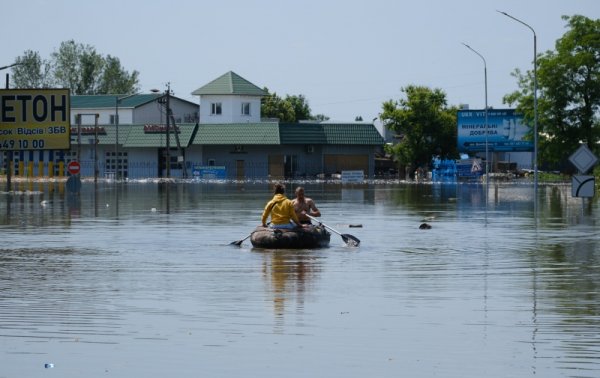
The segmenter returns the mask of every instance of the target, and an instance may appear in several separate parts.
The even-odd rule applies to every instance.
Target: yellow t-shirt
[[[299,226],[300,222],[296,214],[291,200],[290,200],[282,194],[276,194],[271,201],[268,202],[265,207],[262,216],[262,224],[266,224],[269,213],[271,216],[271,223],[278,225],[285,224],[289,223],[291,219]]]

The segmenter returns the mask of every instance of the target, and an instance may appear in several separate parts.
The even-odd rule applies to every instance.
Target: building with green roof
[[[373,124],[360,122],[346,123],[281,123],[277,121],[265,122],[260,120],[260,99],[266,94],[262,89],[231,71],[192,92],[200,97],[200,113],[196,104],[169,95],[169,102],[172,114],[167,128],[164,94],[138,94],[131,96],[71,96],[71,149],[67,151],[18,151],[14,157],[16,175],[60,176],[65,174],[65,166],[74,159],[80,162],[82,176],[116,177],[120,179],[135,179],[161,177],[184,177],[201,176],[203,168],[219,169],[223,177],[231,179],[272,179],[327,176],[347,170],[361,170],[368,178],[374,175],[375,153],[381,149],[385,142]],[[80,115],[80,124],[74,120]]]
[[[255,124],[261,121],[261,98],[267,95],[267,92],[232,71],[230,71],[192,92],[192,94],[200,97],[200,123],[222,124],[251,123]]]

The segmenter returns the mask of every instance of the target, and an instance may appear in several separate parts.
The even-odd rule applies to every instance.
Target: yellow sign
[[[65,150],[70,149],[70,95],[68,89],[12,89],[0,90],[0,151],[23,150]]]

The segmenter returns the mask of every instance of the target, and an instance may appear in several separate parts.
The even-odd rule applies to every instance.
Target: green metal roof
[[[160,93],[154,94],[138,94],[127,97],[129,95],[77,95],[71,96],[71,108],[77,109],[78,108],[116,108],[116,98],[126,97],[121,100],[119,104],[119,108],[134,108],[153,101],[164,95]]]
[[[135,108],[154,101],[158,98],[163,97],[164,93],[150,94],[122,95],[75,95],[70,97],[71,105],[71,109],[82,109],[97,108],[95,109],[109,108],[114,109],[116,106],[116,101],[117,97],[122,98],[119,104],[119,108]],[[172,99],[176,99],[179,101],[184,101],[197,106],[197,104],[193,102],[173,96],[171,96]]]
[[[159,133],[148,133],[144,132],[144,125],[128,125],[124,127],[120,124],[119,131],[119,142],[125,147],[133,148],[146,147],[166,147],[167,136],[165,132]],[[179,131],[178,136],[182,147],[188,147],[190,144],[197,124],[176,124]],[[177,143],[175,135],[172,131],[169,135],[169,145],[173,148],[177,146]],[[123,132],[120,130],[125,129]]]
[[[276,145],[280,144],[280,140],[278,123],[239,123],[237,124],[200,124],[193,143],[197,145],[229,145],[234,144],[257,145]]]
[[[312,123],[279,124],[275,122],[265,122],[261,123],[213,124],[178,124],[180,144],[183,148],[192,145],[281,145],[308,144],[319,145],[384,145],[384,140],[373,125],[357,123],[347,124],[326,124]],[[125,148],[159,148],[166,147],[166,133],[145,133],[143,124],[126,125],[119,125],[119,144]],[[115,145],[116,131],[115,125],[99,125],[99,129],[105,131],[98,134],[99,145]],[[94,134],[85,133],[81,137],[81,144],[89,144],[90,139],[94,138]],[[77,142],[77,129],[75,125],[71,134],[71,141],[74,146]],[[172,148],[177,146],[175,135],[171,132],[169,144]],[[82,126],[89,132],[93,126]]]
[[[287,123],[285,124],[280,124],[279,129],[281,140],[281,144],[327,144],[327,137],[321,124],[295,123]]]
[[[192,95],[238,95],[261,96],[266,96],[267,94],[265,91],[233,72],[229,71],[218,78],[192,92]]]
[[[365,145],[382,145],[385,143],[383,138],[373,124],[362,123],[332,124],[324,123],[322,126],[327,139],[327,144]]]
[[[296,123],[292,124],[280,124],[281,144],[335,144],[358,145],[384,145],[384,140],[373,124],[361,123],[335,124],[333,123]]]
[[[331,144],[360,145],[384,145],[384,140],[373,124],[351,123],[352,124],[290,123],[282,124],[262,122],[264,123],[214,124],[200,124],[193,142],[196,145],[229,145],[233,144],[276,145],[303,144],[318,144],[322,145]]]
[[[124,125],[119,125],[119,145],[128,148],[144,148],[142,147],[157,148],[166,147],[166,133],[148,133],[144,132],[144,125],[138,124],[126,124]],[[99,145],[114,145],[116,138],[116,129],[115,125],[99,125],[98,142]],[[177,124],[179,140],[182,147],[189,147],[197,124]],[[85,125],[81,127],[88,132],[81,135],[81,141],[82,145],[89,144],[91,139],[95,138],[95,133],[89,133],[94,126]],[[72,127],[71,140],[72,146],[77,145],[77,126]],[[171,131],[169,141],[171,147],[175,148],[177,144],[175,136]]]

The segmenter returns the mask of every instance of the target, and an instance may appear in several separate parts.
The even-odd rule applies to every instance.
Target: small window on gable
[[[219,101],[219,103],[212,103],[211,106],[211,115],[221,115],[222,113],[222,105]]]
[[[241,105],[241,114],[244,115],[250,115],[250,103],[248,102],[243,102]]]

